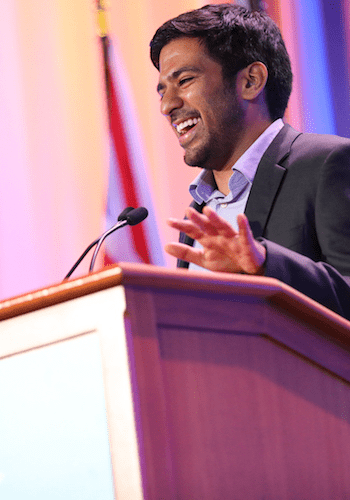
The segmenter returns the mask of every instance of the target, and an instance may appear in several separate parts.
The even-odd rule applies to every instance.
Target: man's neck
[[[218,189],[220,192],[226,196],[228,195],[230,191],[229,186],[229,181],[231,177],[232,173],[232,169],[230,167],[230,170],[218,171],[213,171],[214,178]]]
[[[231,158],[231,164],[222,170],[214,170],[213,173],[215,181],[217,185],[218,190],[226,196],[230,193],[229,185],[229,181],[231,177],[232,173],[232,168],[237,161],[241,157],[266,129],[270,126],[272,122],[270,120],[268,121],[261,122],[259,127],[251,128],[248,135],[242,138],[234,154]]]

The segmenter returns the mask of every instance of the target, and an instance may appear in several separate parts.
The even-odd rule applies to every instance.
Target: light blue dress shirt
[[[278,119],[271,124],[245,152],[232,167],[233,172],[229,182],[230,193],[226,196],[217,189],[212,171],[203,170],[191,184],[189,188],[190,193],[193,198],[198,204],[205,203],[216,211],[216,213],[226,220],[237,230],[237,215],[244,212],[247,203],[251,188],[257,169],[262,157],[272,142],[284,125],[282,119]],[[189,268],[193,270],[204,270],[203,268],[194,264],[190,263]],[[201,248],[201,246],[196,240],[193,247]]]

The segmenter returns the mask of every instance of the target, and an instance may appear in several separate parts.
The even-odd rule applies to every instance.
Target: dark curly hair
[[[150,44],[151,59],[155,67],[159,70],[159,56],[162,48],[172,40],[183,37],[191,37],[201,39],[211,57],[222,65],[224,78],[231,80],[239,71],[255,61],[260,61],[266,65],[268,72],[268,79],[266,85],[265,92],[268,109],[272,120],[283,117],[288,102],[292,87],[292,74],[290,60],[280,32],[275,23],[264,12],[250,11],[241,6],[229,4],[219,4],[215,5],[207,5],[201,8],[182,14],[175,18],[164,23],[156,32]]]

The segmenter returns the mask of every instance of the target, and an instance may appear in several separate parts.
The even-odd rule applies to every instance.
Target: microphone
[[[117,220],[120,221],[126,220],[126,215],[127,217],[128,213],[136,209],[133,208],[135,207],[126,207],[119,215]]]
[[[128,213],[127,212],[126,219],[128,224],[132,226],[137,224],[143,221],[148,215],[148,210],[144,207],[141,207],[134,209]]]
[[[92,272],[94,267],[96,258],[100,248],[104,240],[113,232],[121,227],[123,227],[127,224],[133,226],[143,221],[148,215],[148,211],[145,207],[141,207],[134,209],[129,210],[130,206],[123,210],[123,211],[118,218],[123,216],[123,220],[121,220],[114,226],[103,234],[100,238],[95,249],[90,265],[89,272]]]
[[[91,272],[95,263],[96,257],[99,249],[105,238],[110,234],[121,227],[123,227],[126,225],[135,225],[144,220],[148,216],[148,212],[146,208],[142,207],[135,209],[132,207],[127,207],[122,211],[118,217],[118,222],[101,236],[92,242],[86,249],[73,266],[65,277],[64,280],[68,279],[72,274],[90,250],[96,245],[99,246],[96,248],[91,262],[89,271]]]

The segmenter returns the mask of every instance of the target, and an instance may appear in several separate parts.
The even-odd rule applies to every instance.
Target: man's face
[[[189,165],[212,170],[229,170],[232,166],[232,159],[242,131],[244,122],[243,118],[244,114],[243,107],[237,96],[234,80],[230,85],[223,79],[222,68],[220,64],[210,57],[204,45],[196,38],[183,37],[172,41],[165,45],[161,51],[159,60],[160,68],[158,91],[161,96],[161,111],[169,120],[185,152],[184,160]]]

